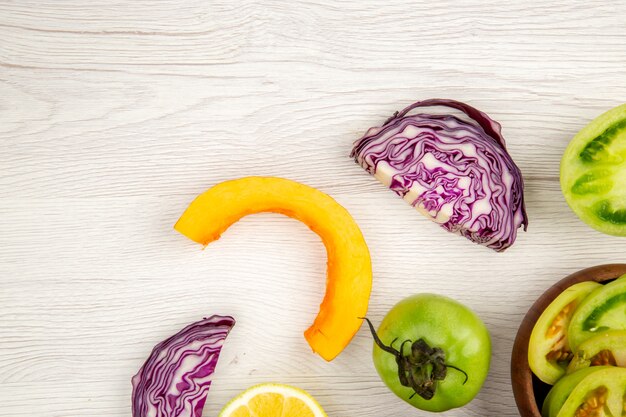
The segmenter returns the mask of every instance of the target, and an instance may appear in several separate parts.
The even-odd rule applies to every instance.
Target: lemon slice
[[[320,405],[309,394],[302,390],[288,385],[270,383],[266,383],[251,387],[230,401],[219,414],[219,417],[327,417]]]

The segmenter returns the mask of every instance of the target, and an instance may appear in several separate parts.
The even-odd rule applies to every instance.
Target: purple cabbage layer
[[[459,234],[474,242],[502,252],[514,243],[517,235],[517,229],[523,225],[525,231],[528,224],[524,203],[522,174],[507,152],[500,125],[482,112],[466,104],[454,100],[432,99],[415,103],[390,118],[380,127],[371,128],[363,137],[355,142],[351,155],[356,162],[425,215],[448,231]],[[467,120],[448,114],[407,114],[417,108],[435,106],[459,110],[469,116]]]
[[[137,374],[132,379],[132,417],[201,417],[212,378],[224,340],[236,322],[232,317],[215,315],[189,325],[173,336],[156,345],[148,358]]]

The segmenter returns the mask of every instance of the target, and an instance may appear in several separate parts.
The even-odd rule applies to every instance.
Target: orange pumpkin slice
[[[326,247],[328,261],[326,291],[318,314],[310,328],[305,331],[304,335],[312,349],[328,361],[334,359],[349,343],[363,322],[358,318],[366,315],[372,283],[372,274],[370,254],[363,236],[358,226],[347,210],[326,194],[316,189],[287,179],[271,177],[246,177],[217,184],[196,198],[185,211],[173,228],[195,242],[206,245],[215,240],[230,226],[244,216],[262,212],[280,213],[299,220],[319,235]]]

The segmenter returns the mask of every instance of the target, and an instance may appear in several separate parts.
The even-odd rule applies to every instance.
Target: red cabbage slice
[[[484,245],[497,251],[503,251],[513,244],[517,235],[517,229],[523,225],[526,231],[528,220],[524,204],[522,174],[508,153],[501,132],[501,126],[484,113],[464,103],[445,99],[431,99],[412,104],[386,121],[382,126],[369,129],[364,136],[355,142],[351,155],[356,162],[425,215],[448,231],[459,234],[476,243]],[[408,115],[416,108],[435,106],[459,110],[469,117],[468,121],[449,114],[444,115],[423,113]]]
[[[201,417],[212,378],[224,340],[235,323],[233,317],[214,315],[186,327],[176,334],[155,346],[150,355],[139,371],[132,379],[132,417]]]

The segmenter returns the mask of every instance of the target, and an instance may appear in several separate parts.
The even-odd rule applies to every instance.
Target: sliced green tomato
[[[576,351],[581,343],[595,335],[610,329],[619,330],[626,330],[626,274],[616,280],[600,287],[595,290],[585,299],[580,304],[572,316],[568,329],[569,340],[572,351]]]
[[[580,344],[574,354],[574,356],[567,368],[567,374],[583,368],[605,365],[626,367],[626,330],[609,330],[597,334],[586,340]]]
[[[580,131],[571,141],[566,149],[561,162],[560,174],[561,188],[567,202],[572,209],[584,222],[603,233],[620,236],[626,236],[626,103],[601,115]]]
[[[544,401],[541,412],[543,417],[556,417],[558,413],[575,387],[586,377],[590,374],[606,368],[607,367],[595,367],[591,368],[585,368],[559,379],[549,392]]]
[[[594,372],[592,372],[581,380],[572,391],[558,413],[556,417],[589,417],[593,416],[602,417],[619,417],[624,415],[624,398],[626,391],[626,368],[608,367]]]
[[[558,295],[543,312],[537,321],[530,336],[528,354],[529,365],[534,374],[545,383],[552,385],[565,373],[565,369],[572,355],[569,345],[567,331],[570,320],[575,310],[585,297],[601,285],[592,281],[586,281],[571,286]]]

